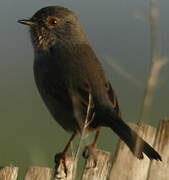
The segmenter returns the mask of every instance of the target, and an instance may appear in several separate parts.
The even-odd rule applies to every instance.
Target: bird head
[[[24,24],[30,26],[30,31],[33,45],[35,49],[40,49],[46,51],[47,51],[52,47],[58,46],[63,47],[67,46],[70,47],[70,45],[74,45],[84,43],[88,43],[88,42],[87,38],[79,21],[75,14],[70,10],[66,8],[58,6],[49,6],[51,7],[46,7],[41,9],[34,14],[31,19],[23,19],[18,21],[19,23]]]

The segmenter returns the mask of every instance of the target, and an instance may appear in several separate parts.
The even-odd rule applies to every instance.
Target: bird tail
[[[104,125],[109,127],[125,142],[129,148],[137,158],[142,159],[144,158],[143,155],[144,152],[151,161],[153,159],[158,160],[162,160],[161,156],[146,142],[133,130],[117,115],[117,113],[112,110],[111,113],[109,110],[108,114],[106,113],[104,124]],[[138,148],[136,148],[137,141],[139,144]]]

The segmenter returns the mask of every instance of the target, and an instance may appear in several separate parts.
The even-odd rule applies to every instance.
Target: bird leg
[[[75,131],[72,135],[69,141],[68,142],[68,143],[65,148],[61,154],[56,154],[55,157],[55,161],[56,165],[55,168],[57,169],[60,163],[61,164],[62,163],[64,168],[64,172],[65,172],[67,178],[67,174],[68,170],[67,172],[66,159],[67,153],[71,145],[73,140],[77,134],[77,131]],[[58,165],[58,161],[59,159],[59,163]]]
[[[96,149],[97,145],[98,138],[100,134],[101,128],[102,127],[99,127],[96,132],[95,138],[91,146],[95,149]]]

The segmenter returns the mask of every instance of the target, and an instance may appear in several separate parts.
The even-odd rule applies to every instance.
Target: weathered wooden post
[[[166,119],[161,121],[160,126],[157,137],[155,147],[156,150],[161,154],[162,158],[162,162],[154,161],[151,164],[149,175],[149,176],[148,180],[169,180],[169,120]]]
[[[129,149],[124,143],[123,141],[120,141],[119,146],[117,149],[114,159],[113,165],[112,168],[110,175],[110,180],[146,180],[150,164],[150,161],[145,155],[143,160],[140,160],[135,157]],[[147,125],[141,125],[139,128],[137,125],[131,124],[130,127],[134,129],[137,133],[151,145],[153,145],[155,140],[156,132],[155,128],[152,127]]]
[[[109,161],[110,159],[110,154],[109,152],[105,152],[98,149],[95,149],[91,156],[90,154],[88,158],[86,161],[85,166],[83,171],[82,180],[106,180],[109,171],[110,165]]]
[[[26,180],[50,180],[51,178],[52,173],[52,169],[50,168],[40,167],[36,167],[32,166],[28,168],[26,174],[25,178],[23,179]]]
[[[54,180],[75,180],[76,173],[77,163],[77,159],[76,161],[74,157],[67,157],[66,160],[66,166],[68,171],[67,172],[67,176],[65,175],[64,168],[62,163],[60,163],[58,169],[56,171],[58,172],[55,172],[56,175]]]
[[[10,166],[12,167],[4,167],[0,168],[0,180],[16,180],[18,175],[18,167],[14,167]]]

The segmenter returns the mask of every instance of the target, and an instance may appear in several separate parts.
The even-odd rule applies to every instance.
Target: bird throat
[[[33,34],[33,40],[35,44],[36,48],[40,49],[44,51],[49,51],[50,48],[54,43],[56,39],[56,37],[54,36],[49,35],[47,31],[43,26],[42,28],[35,32],[35,35],[33,32],[34,36]]]

